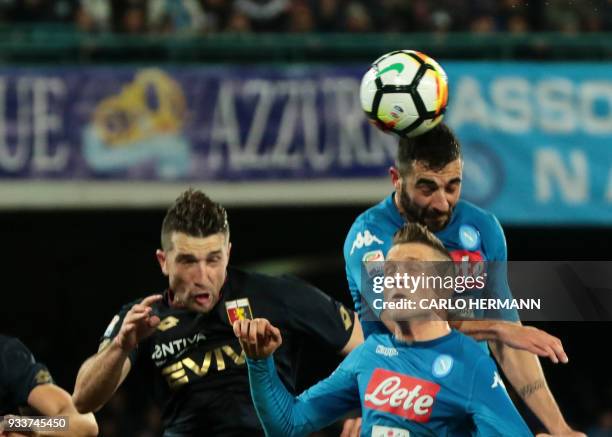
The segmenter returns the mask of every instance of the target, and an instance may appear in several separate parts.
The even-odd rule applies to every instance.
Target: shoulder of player
[[[358,232],[367,228],[381,228],[382,223],[388,220],[386,218],[387,212],[386,205],[387,199],[386,199],[362,212],[355,220],[351,228],[351,232]]]
[[[460,200],[457,205],[456,214],[460,217],[462,222],[468,222],[474,225],[481,231],[495,231],[501,228],[499,221],[493,213],[473,204],[474,203],[464,200]]]
[[[277,276],[234,268],[229,272],[231,279],[235,284],[233,293],[238,295],[234,297],[241,297],[245,292],[249,294],[255,294],[259,296],[272,296],[285,297],[290,295],[289,291],[299,288],[303,288],[314,289],[315,287],[298,277],[287,274],[281,276]]]
[[[10,342],[15,337],[11,337],[4,335],[0,334],[0,351],[1,353],[4,349]]]
[[[457,333],[457,347],[461,352],[462,358],[467,368],[472,369],[484,358],[490,358],[488,354],[484,351],[482,346],[475,340],[471,337],[458,331],[454,331]]]
[[[0,356],[11,351],[16,351],[25,352],[31,355],[31,352],[23,342],[16,337],[8,336],[4,335],[0,335]]]
[[[17,366],[25,365],[27,363],[34,364],[36,360],[32,352],[21,340],[16,337],[8,336],[0,336],[0,370],[5,371],[9,368],[14,367],[18,362]]]
[[[344,245],[344,252],[345,256],[350,256],[354,251],[355,242],[359,239],[365,239],[367,234],[369,239],[380,244],[384,244],[385,241],[391,238],[394,232],[389,232],[389,227],[384,225],[388,222],[381,214],[368,210],[358,217],[353,224],[347,234]],[[370,245],[367,243],[366,247]]]

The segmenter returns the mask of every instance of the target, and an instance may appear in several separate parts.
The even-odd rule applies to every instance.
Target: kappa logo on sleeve
[[[372,375],[365,392],[365,407],[389,413],[400,416],[412,421],[423,423],[429,421],[436,397],[441,387],[435,383],[377,367]]]
[[[492,389],[496,389],[494,388],[501,386],[504,390],[505,388],[505,386],[503,381],[497,371],[495,371],[493,377],[493,382],[491,386]]]
[[[360,249],[364,247],[368,247],[374,243],[383,245],[383,241],[379,239],[376,235],[371,234],[369,230],[365,230],[363,233],[359,232],[356,236],[351,248],[350,255],[352,255],[356,249]]]

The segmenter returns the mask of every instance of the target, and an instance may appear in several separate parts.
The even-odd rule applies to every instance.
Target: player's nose
[[[448,212],[450,207],[449,202],[444,192],[438,190],[433,196],[430,204],[431,208],[437,211],[444,213]]]
[[[208,267],[205,261],[201,261],[197,263],[197,267],[193,270],[194,276],[193,278],[196,283],[204,283],[208,275]]]

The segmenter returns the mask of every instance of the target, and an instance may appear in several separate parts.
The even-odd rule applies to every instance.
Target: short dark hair
[[[170,250],[172,247],[171,237],[173,232],[180,232],[195,237],[206,237],[221,232],[229,234],[229,225],[226,210],[219,204],[213,201],[205,194],[201,191],[190,188],[180,194],[173,204],[168,210],[163,220],[161,234],[161,242],[163,250]]]
[[[395,233],[393,239],[393,246],[402,244],[415,243],[423,244],[437,251],[451,262],[452,259],[450,253],[436,236],[423,225],[416,223],[407,223]]]
[[[402,137],[399,142],[396,165],[402,175],[407,174],[411,168],[411,164],[415,161],[422,161],[428,169],[438,171],[454,160],[461,158],[461,147],[457,138],[451,129],[446,125],[442,123],[427,132],[415,137]]]

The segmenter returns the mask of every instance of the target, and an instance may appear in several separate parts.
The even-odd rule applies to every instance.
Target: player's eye
[[[197,263],[197,259],[193,257],[178,257],[176,262],[185,265],[190,265],[196,263]]]

